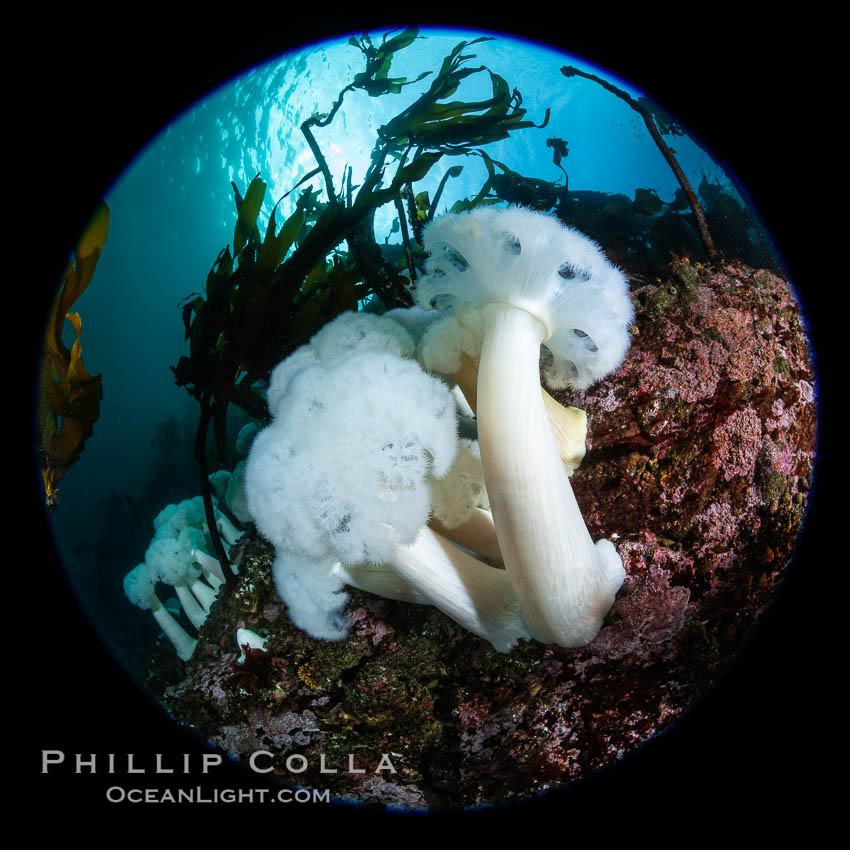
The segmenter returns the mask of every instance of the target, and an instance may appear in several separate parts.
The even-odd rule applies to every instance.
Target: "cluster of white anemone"
[[[165,507],[154,520],[155,533],[142,562],[126,575],[123,583],[125,594],[133,605],[150,611],[181,659],[188,660],[194,651],[197,641],[161,601],[156,592],[158,583],[172,588],[187,619],[196,630],[202,626],[225,578],[220,562],[210,555],[209,532],[201,496]],[[216,526],[227,546],[234,544],[242,534],[225,515],[215,507]]]
[[[234,446],[236,453],[241,459],[232,471],[225,469],[221,469],[210,475],[210,482],[219,501],[224,503],[232,516],[241,524],[252,522],[246,503],[244,489],[244,474],[246,463],[245,459],[249,452],[252,443],[259,429],[258,425],[253,421],[244,425],[238,433]]]
[[[552,388],[584,388],[618,367],[628,350],[632,309],[625,278],[590,240],[549,216],[514,207],[441,216],[426,229],[425,246],[430,255],[416,293],[419,306],[385,315],[343,314],[274,370],[267,397],[274,421],[257,435],[244,468],[244,490],[248,513],[276,550],[273,576],[293,622],[316,638],[341,639],[347,632],[345,584],[397,599],[432,604],[504,652],[522,638],[569,646],[585,645],[598,631],[625,576],[619,555],[609,540],[591,541],[568,479],[584,455],[586,421],[583,412],[560,406],[540,386],[541,345],[547,349],[543,375]]]

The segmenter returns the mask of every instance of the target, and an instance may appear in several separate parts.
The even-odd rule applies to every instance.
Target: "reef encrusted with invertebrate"
[[[201,629],[197,650],[187,665],[165,652],[151,686],[174,716],[212,744],[245,762],[258,749],[271,753],[281,781],[326,788],[337,798],[408,810],[465,807],[523,797],[585,776],[660,733],[710,687],[753,629],[789,565],[806,512],[814,463],[817,411],[813,367],[800,310],[790,286],[774,273],[728,262],[704,268],[676,258],[660,279],[631,288],[636,318],[631,351],[615,374],[583,391],[558,394],[558,400],[587,411],[589,452],[570,480],[590,534],[612,539],[628,575],[600,632],[590,644],[573,650],[525,640],[503,654],[432,607],[402,603],[351,590],[349,636],[335,643],[314,639],[290,624],[270,579],[272,549],[257,538],[241,544],[240,571],[257,590],[257,609],[246,613],[231,598],[218,601]],[[250,651],[241,665],[234,633],[245,627],[267,639],[266,652]],[[287,772],[285,758],[291,753],[304,754],[308,767],[296,776]],[[379,768],[387,755],[395,771]],[[338,772],[322,773],[322,762]]]

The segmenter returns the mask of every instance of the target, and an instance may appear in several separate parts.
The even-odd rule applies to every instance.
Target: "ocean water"
[[[201,288],[219,251],[232,241],[235,212],[231,180],[243,191],[258,172],[269,185],[260,221],[262,229],[273,204],[316,165],[298,125],[315,112],[328,111],[340,91],[363,66],[362,54],[343,39],[296,51],[255,69],[213,92],[168,125],[129,166],[104,197],[111,210],[109,237],[92,284],[74,307],[85,318],[84,359],[97,372],[99,363],[109,363],[101,420],[81,462],[90,469],[86,475],[72,473],[63,484],[63,508],[56,517],[61,540],[96,533],[96,522],[84,493],[124,490],[128,481],[143,481],[150,464],[149,439],[164,415],[180,415],[191,406],[186,392],[173,384],[169,370],[186,351],[178,302]],[[569,63],[595,74],[597,67],[547,47],[502,36],[469,48],[470,65],[486,65],[521,92],[528,119],[541,123],[548,107],[553,115],[544,130],[527,129],[486,147],[487,154],[526,176],[554,182],[564,179],[545,143],[552,136],[568,140],[570,152],[565,161],[570,189],[633,195],[636,188],[652,188],[663,201],[671,201],[679,185],[633,109],[589,80],[566,80],[558,69]],[[363,92],[350,92],[332,125],[315,132],[338,187],[346,165],[351,165],[355,185],[367,167],[376,129],[427,88],[427,78],[399,93],[373,99]],[[481,33],[437,30],[398,54],[391,75],[413,79],[423,69],[437,70],[442,59],[460,40],[471,40]],[[475,157],[446,157],[431,170],[420,189],[434,191],[447,168],[463,163],[462,177],[449,181],[441,203],[447,210],[455,200],[476,194],[487,175],[482,161]],[[678,160],[695,187],[705,180],[736,191],[726,171],[691,138],[675,139]],[[485,72],[466,79],[457,96],[480,101],[492,95]],[[391,230],[396,211],[388,203],[375,215],[376,238],[400,241]],[[109,458],[121,454],[125,470],[120,479],[109,480]],[[634,97],[644,94],[616,78],[614,83]],[[116,304],[126,320],[115,323]],[[296,192],[280,208],[293,207]]]
[[[104,394],[98,421],[79,461],[61,482],[58,509],[52,519],[56,545],[82,608],[103,638],[135,678],[144,678],[144,646],[156,640],[157,632],[147,620],[138,635],[143,618],[124,598],[120,580],[142,558],[152,536],[151,517],[167,504],[199,494],[199,473],[191,453],[198,412],[197,402],[175,383],[171,369],[187,351],[180,306],[190,294],[200,292],[218,253],[233,240],[235,209],[231,180],[243,194],[257,173],[269,184],[259,221],[261,234],[278,198],[278,223],[293,210],[300,189],[323,187],[321,174],[292,190],[317,164],[299,125],[316,112],[328,112],[342,89],[363,69],[363,55],[343,38],[306,47],[252,69],[204,97],[155,136],[103,197],[110,209],[109,235],[91,284],[73,308],[83,317],[83,360],[91,373],[103,372]],[[550,110],[547,126],[525,128],[485,147],[488,156],[524,176],[562,188],[566,178],[546,140],[565,139],[570,150],[561,163],[569,178],[568,192],[633,199],[647,189],[666,207],[674,204],[679,183],[634,109],[594,81],[563,76],[561,66],[571,65],[603,78],[636,100],[646,93],[584,60],[544,46],[502,35],[467,48],[469,67],[486,66],[520,93],[527,119],[540,125]],[[395,93],[371,98],[365,91],[349,91],[331,125],[314,131],[337,189],[342,187],[347,168],[356,187],[367,170],[378,129],[428,88],[430,76]],[[769,240],[732,177],[707,148],[684,133],[668,137],[683,171],[704,202],[721,192],[746,212],[748,249],[761,259],[770,254]],[[483,35],[475,31],[425,29],[422,37],[394,57],[390,76],[414,80],[423,71],[435,72],[456,43]],[[488,176],[481,156],[444,156],[415,188],[433,195],[448,169],[463,164],[463,174],[447,181],[439,211],[476,194]],[[375,213],[375,233],[379,244],[400,244],[395,207],[387,203]],[[466,77],[454,97],[467,101],[485,100],[492,95],[487,71]],[[231,437],[249,418],[231,407]]]

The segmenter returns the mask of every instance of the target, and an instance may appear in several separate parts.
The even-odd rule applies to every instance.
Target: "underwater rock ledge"
[[[271,582],[272,548],[250,536],[235,549],[241,569],[237,592],[214,605],[192,660],[185,665],[163,649],[148,685],[174,717],[221,750],[243,760],[258,749],[272,752],[281,781],[329,790],[335,798],[408,810],[458,808],[522,797],[578,778],[615,760],[661,731],[702,695],[748,636],[769,601],[792,555],[805,514],[814,461],[816,426],[815,378],[800,310],[790,286],[774,273],[729,262],[704,268],[676,259],[659,280],[633,288],[636,317],[632,349],[616,374],[583,392],[557,394],[560,402],[584,408],[588,415],[588,453],[571,481],[592,537],[614,541],[628,575],[601,632],[581,650],[525,643],[502,655],[431,607],[400,604],[351,589],[349,609],[354,625],[346,641],[331,643],[315,640],[291,626]],[[267,652],[251,650],[241,664],[235,636],[238,627],[268,636]],[[286,755],[303,753],[309,767],[297,775],[285,772]],[[389,754],[397,773],[378,771],[382,754]],[[320,773],[320,756],[338,774]],[[349,754],[364,773],[347,771]]]

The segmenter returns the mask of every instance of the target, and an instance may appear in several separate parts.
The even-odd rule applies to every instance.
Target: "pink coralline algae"
[[[338,798],[405,809],[459,808],[521,798],[574,781],[620,758],[673,723],[707,688],[754,627],[790,561],[807,506],[814,459],[817,410],[812,362],[798,304],[790,287],[777,274],[729,263],[704,269],[676,259],[661,280],[632,287],[636,313],[631,351],[617,372],[582,393],[559,393],[558,400],[587,410],[589,451],[571,482],[592,537],[611,539],[621,555],[628,576],[601,631],[589,645],[577,650],[524,642],[502,655],[430,606],[405,605],[350,591],[351,633],[340,643],[322,643],[293,628],[276,600],[269,575],[271,549],[260,541],[248,545],[243,568],[261,597],[252,629],[268,638],[268,653],[252,653],[240,667],[233,637],[240,613],[226,600],[214,607],[191,663],[174,668],[171,682],[157,681],[159,696],[178,719],[239,760],[260,748],[284,759],[288,753],[303,753],[311,767],[296,781],[328,789]],[[319,773],[320,758],[342,765],[354,753],[363,772]],[[382,754],[390,758],[396,771],[380,770]]]
[[[757,413],[752,408],[733,412],[726,420],[716,428],[712,436],[712,442],[716,448],[713,454],[713,462],[728,482],[736,477],[752,476],[754,470],[759,450],[762,444],[762,423]]]
[[[621,592],[618,608],[618,616],[603,629],[584,651],[593,653],[592,657],[600,660],[621,658],[629,655],[637,659],[643,656],[649,659],[659,656],[671,655],[676,651],[673,639],[685,626],[689,616],[693,616],[694,608],[689,606],[690,592],[686,587],[670,586],[673,573],[653,565],[642,575],[630,576]],[[630,551],[635,554],[637,546]]]

